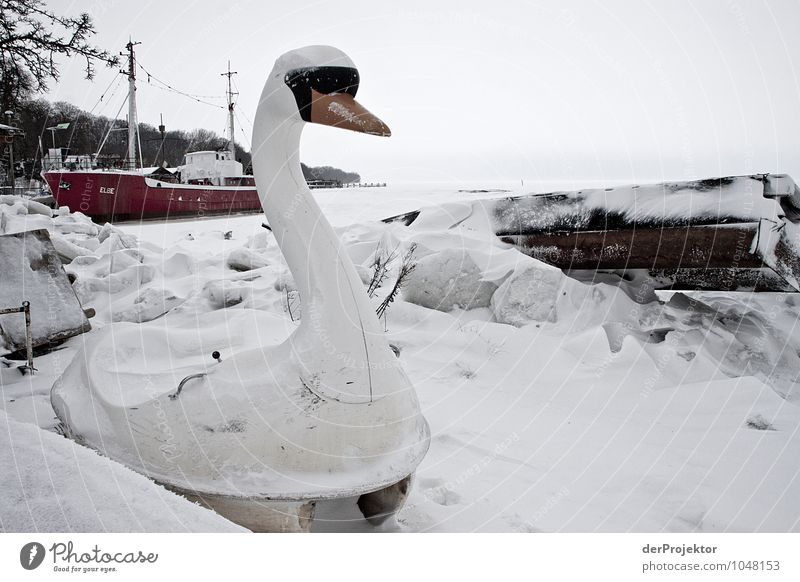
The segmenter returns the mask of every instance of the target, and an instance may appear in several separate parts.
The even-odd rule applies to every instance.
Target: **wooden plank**
[[[763,264],[759,257],[750,254],[749,249],[757,230],[757,222],[748,224],[695,226],[598,231],[549,231],[535,232],[519,235],[504,235],[499,238],[505,242],[514,245],[528,255],[565,270],[578,269],[598,270],[705,268],[761,268]]]

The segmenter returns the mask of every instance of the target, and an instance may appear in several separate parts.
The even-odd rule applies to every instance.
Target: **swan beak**
[[[312,100],[310,116],[310,121],[314,123],[332,126],[368,134],[389,137],[391,133],[389,127],[377,117],[361,105],[349,93],[340,93],[322,94],[312,89]]]

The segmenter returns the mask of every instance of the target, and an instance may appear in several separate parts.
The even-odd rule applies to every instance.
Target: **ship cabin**
[[[220,151],[202,151],[187,153],[184,158],[184,164],[178,167],[182,183],[197,185],[222,186],[253,186],[252,176],[244,176],[242,164],[233,158],[232,152],[225,150]]]

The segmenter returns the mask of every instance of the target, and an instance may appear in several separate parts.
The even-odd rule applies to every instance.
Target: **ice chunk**
[[[100,229],[97,225],[92,222],[90,218],[80,213],[72,213],[70,214],[58,215],[54,217],[53,224],[58,232],[62,234],[84,234],[89,236],[96,237]]]
[[[498,287],[495,283],[483,279],[481,271],[468,253],[461,249],[449,249],[427,255],[418,261],[407,282],[402,295],[405,300],[422,306],[447,312],[456,307],[471,309],[489,306],[492,295]]]
[[[497,322],[520,326],[533,322],[557,321],[556,305],[565,276],[561,270],[537,261],[531,262],[512,273],[493,295],[491,301],[491,307]]]
[[[238,271],[248,271],[264,267],[270,263],[259,253],[253,251],[243,247],[234,250],[228,255],[226,265],[232,269]]]
[[[11,205],[20,205],[25,208],[26,214],[39,214],[48,217],[52,217],[52,212],[50,208],[45,205],[35,201],[11,195],[0,195],[0,204]]]
[[[55,249],[63,263],[69,263],[79,256],[91,254],[91,251],[81,246],[76,245],[68,240],[63,236],[57,233],[53,233],[51,236],[51,240]]]
[[[114,313],[112,316],[112,321],[124,321],[140,323],[152,320],[165,314],[181,304],[185,301],[168,290],[152,288],[148,288],[141,292],[131,306],[125,309]]]
[[[207,284],[203,291],[204,296],[208,299],[213,308],[218,309],[230,307],[240,304],[250,295],[250,289],[243,287],[239,282],[221,281],[212,281]]]
[[[31,230],[44,229],[52,230],[52,222],[49,217],[38,214],[29,214],[26,206],[20,201],[13,204],[0,204],[0,234],[13,234]],[[9,196],[8,198],[17,198]]]

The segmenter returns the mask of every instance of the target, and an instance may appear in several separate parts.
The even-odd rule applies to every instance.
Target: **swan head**
[[[392,135],[387,125],[355,100],[359,85],[359,73],[351,59],[340,50],[329,46],[308,46],[282,54],[276,62],[262,93],[260,107],[266,107],[271,113],[274,121],[286,123],[316,123],[374,135],[385,136]]]

